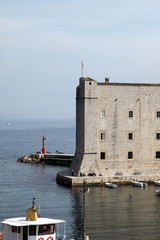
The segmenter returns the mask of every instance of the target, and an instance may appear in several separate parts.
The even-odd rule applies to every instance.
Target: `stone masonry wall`
[[[160,117],[157,117],[157,112],[160,112],[160,84],[145,84],[103,83],[98,83],[92,79],[88,78],[84,79],[80,79],[80,84],[77,89],[76,132],[76,151],[72,166],[78,176],[81,170],[86,176],[91,171],[95,172],[98,175],[109,176],[118,173],[129,175],[137,174],[154,173],[154,169],[159,168],[160,157],[156,157],[156,152],[160,152],[160,139],[156,137],[160,132]],[[133,113],[133,117],[129,117],[129,111]],[[129,139],[129,134],[132,134],[132,139]],[[102,116],[102,111],[105,112],[105,116]],[[132,152],[132,157],[127,156]],[[102,153],[106,154],[102,158]],[[102,134],[104,135],[102,139]]]

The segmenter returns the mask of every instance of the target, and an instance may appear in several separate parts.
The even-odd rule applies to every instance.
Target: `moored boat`
[[[111,182],[106,182],[105,185],[106,187],[111,188],[117,188],[117,184],[109,183]]]
[[[154,191],[157,193],[155,194],[160,195],[160,189]]]
[[[158,181],[154,181],[154,184],[158,186],[160,186],[160,180],[156,180]]]
[[[135,181],[132,181],[133,185],[139,187],[143,187],[143,188],[147,187],[147,183]]]
[[[26,217],[21,217],[6,219],[2,221],[3,227],[3,239],[6,240],[36,240],[64,240],[66,237],[65,233],[66,229],[66,221],[58,219],[44,218],[39,218],[38,219],[34,201],[36,199],[34,198],[33,197],[32,207],[26,211]],[[61,227],[63,231],[59,231],[60,227]]]

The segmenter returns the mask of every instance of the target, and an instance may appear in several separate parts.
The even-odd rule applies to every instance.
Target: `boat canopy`
[[[64,223],[67,221],[57,219],[43,218],[38,218],[38,220],[36,221],[32,221],[28,220],[27,221],[25,217],[20,217],[22,218],[14,218],[6,219],[1,223],[6,224],[7,224],[11,226],[16,226],[18,227],[23,226],[38,225],[53,224]]]

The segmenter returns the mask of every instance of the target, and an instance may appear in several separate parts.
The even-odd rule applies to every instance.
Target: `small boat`
[[[158,186],[160,186],[160,180],[156,180],[158,181],[154,181],[154,184]]]
[[[142,182],[132,181],[133,185],[139,187],[143,187],[143,188],[147,187],[147,183]]]
[[[26,211],[26,217],[21,217],[6,219],[2,221],[3,227],[3,233],[0,234],[1,239],[8,240],[14,239],[23,240],[63,240],[66,238],[65,231],[66,225],[66,221],[58,219],[44,218],[39,218],[38,219],[34,201],[36,199],[34,198],[33,197],[32,207]],[[59,229],[63,229],[63,232],[60,232]]]
[[[160,189],[154,191],[157,193],[155,194],[160,195]]]
[[[119,187],[115,184],[108,182],[106,182],[105,185],[106,187],[111,188],[116,188]]]

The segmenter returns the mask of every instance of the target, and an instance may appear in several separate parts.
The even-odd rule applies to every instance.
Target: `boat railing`
[[[3,238],[3,233],[0,233],[0,240],[4,239]]]

